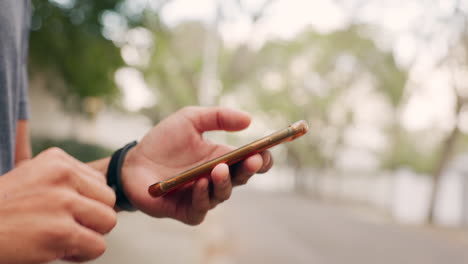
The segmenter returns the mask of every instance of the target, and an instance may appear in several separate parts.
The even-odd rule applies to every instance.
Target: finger
[[[258,171],[262,166],[263,162],[262,158],[260,154],[255,154],[242,162],[234,166],[232,170],[232,182],[233,186],[236,186],[246,184],[250,177]]]
[[[71,167],[64,166],[69,170],[71,181],[77,192],[87,197],[103,203],[111,207],[115,206],[115,192],[107,185],[103,175],[89,166],[77,160],[71,156],[67,154],[62,156],[65,163]]]
[[[94,169],[86,164],[79,161],[73,157],[71,156],[67,156],[69,157],[68,161],[73,165],[76,170],[84,174],[84,175],[88,175],[96,179],[100,182],[107,185],[107,181],[105,175]]]
[[[250,124],[251,120],[250,116],[247,113],[227,108],[219,107],[189,107],[185,109],[186,115],[192,122],[197,130],[201,132],[208,131],[216,130],[237,131],[247,128]]]
[[[229,167],[225,164],[218,164],[213,170],[211,174],[211,178],[213,183],[213,195],[210,204],[212,208],[218,204],[226,200],[230,197],[232,190],[232,185],[229,172]]]
[[[114,207],[116,199],[115,193],[111,188],[85,173],[78,171],[71,170],[71,171],[66,172],[70,175],[64,177],[65,181],[64,182],[80,194],[84,196],[102,203],[110,207]]]
[[[201,223],[206,215],[206,214],[210,208],[210,203],[208,187],[209,181],[205,178],[201,178],[195,183],[192,196],[192,206],[189,219],[189,224],[195,225]]]
[[[64,259],[69,261],[82,262],[92,260],[98,257],[104,253],[106,249],[106,243],[102,235],[92,230],[79,226],[73,235],[74,236],[65,247],[65,255]]]
[[[261,168],[256,172],[258,173],[264,173],[270,170],[274,163],[271,153],[269,151],[265,151],[259,154],[262,156],[263,164]]]
[[[92,168],[74,158],[61,149],[53,147],[43,152],[37,157],[47,159],[46,162],[50,164],[58,164],[67,165],[78,171],[82,172],[84,174],[89,175],[95,178],[101,182],[105,184],[106,183],[105,176]],[[59,162],[51,163],[51,159]]]
[[[64,179],[66,184],[72,184],[72,187],[79,193],[87,197],[101,202],[109,206],[114,207],[116,198],[114,191],[106,184],[106,180],[104,175],[60,150],[58,155],[55,156],[62,162],[62,174],[64,174],[61,179]]]
[[[112,208],[90,199],[81,196],[76,198],[76,200],[71,207],[73,217],[78,223],[101,234],[106,234],[110,232],[115,226],[117,222],[116,212]]]

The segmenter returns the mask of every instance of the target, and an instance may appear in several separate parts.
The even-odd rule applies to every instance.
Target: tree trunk
[[[300,155],[293,149],[291,148],[287,148],[289,158],[289,162],[288,163],[293,167],[294,171],[294,178],[293,191],[296,193],[301,194],[305,194],[307,191],[307,187],[306,189],[305,182],[306,182],[304,178],[305,177],[302,166],[301,159]]]
[[[208,26],[205,38],[203,60],[202,70],[200,80],[198,94],[198,103],[203,106],[211,106],[215,105],[217,96],[219,95],[218,88],[217,86],[220,84],[218,74],[218,59],[219,53],[218,32],[218,28],[220,21],[220,3],[216,1],[217,5],[216,7],[217,12],[212,24]]]
[[[462,225],[464,226],[468,226],[468,171],[464,170],[463,169],[462,176]]]
[[[457,126],[456,126],[447,138],[444,140],[441,151],[441,156],[432,176],[432,183],[433,183],[431,192],[430,197],[429,210],[427,218],[427,223],[433,224],[435,219],[435,210],[437,199],[440,189],[440,184],[441,178],[451,158],[457,141],[460,135],[460,131]]]

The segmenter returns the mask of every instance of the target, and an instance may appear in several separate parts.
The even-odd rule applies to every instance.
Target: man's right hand
[[[115,201],[115,195],[112,189],[107,186],[103,175],[71,157],[56,147],[43,152],[33,159],[24,163],[19,167],[0,177],[0,263],[18,264],[29,263],[41,263],[59,259],[63,259],[75,261],[84,261],[93,259],[101,255],[105,251],[106,245],[103,235],[109,232],[116,225],[116,214],[113,208]]]

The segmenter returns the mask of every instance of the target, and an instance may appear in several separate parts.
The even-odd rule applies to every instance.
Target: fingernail
[[[263,164],[263,168],[264,167],[269,164],[271,159],[270,155],[266,155],[266,159]]]

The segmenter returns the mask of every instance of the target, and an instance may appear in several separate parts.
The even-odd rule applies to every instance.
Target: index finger
[[[89,166],[82,162],[67,154],[64,158],[73,165],[75,169],[81,173],[88,175],[94,178],[100,182],[106,185],[107,183],[105,175],[96,170],[90,166]]]
[[[58,171],[59,184],[65,185],[67,187],[71,188],[80,194],[89,198],[100,202],[112,207],[115,205],[115,200],[116,200],[114,191],[105,183],[105,179],[99,179],[105,177],[98,172],[68,155],[62,159],[62,170]]]
[[[70,176],[73,187],[78,193],[89,198],[97,201],[107,205],[111,207],[115,207],[116,198],[115,193],[112,188],[100,182],[94,178],[84,173],[77,171],[72,171]]]
[[[68,261],[81,262],[92,260],[102,255],[106,249],[106,243],[104,237],[99,233],[82,226],[77,226],[73,233],[73,238],[68,241],[64,246],[65,255],[64,259]]]

